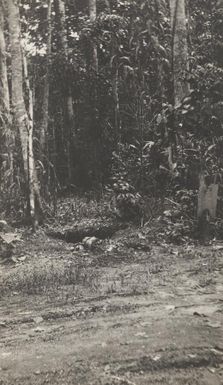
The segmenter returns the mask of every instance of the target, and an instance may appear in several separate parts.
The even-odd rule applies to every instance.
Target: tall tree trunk
[[[12,83],[12,109],[14,121],[19,130],[20,137],[22,150],[23,164],[25,174],[28,180],[28,157],[27,153],[28,149],[28,126],[29,128],[27,112],[25,106],[23,94],[23,71],[22,58],[21,47],[20,34],[19,13],[19,9],[17,5],[14,0],[4,0],[7,6],[8,14],[8,20],[9,32],[11,48],[11,61]]]
[[[39,136],[41,152],[42,150],[43,154],[45,149],[46,143],[46,137],[48,129],[49,111],[49,97],[50,87],[49,74],[51,59],[51,53],[52,31],[52,25],[51,21],[52,9],[51,0],[48,0],[47,17],[47,42],[46,63],[46,70],[44,82],[43,102],[42,105],[42,119],[40,125],[40,136]]]
[[[186,73],[188,69],[188,55],[187,34],[186,17],[185,0],[169,0],[170,8],[171,25],[172,33],[172,65],[173,87],[173,106],[175,107],[179,106],[183,99],[189,92],[189,84],[185,79]],[[170,143],[169,142],[168,155],[169,153],[168,160],[169,166],[171,173],[175,173],[174,172],[173,149],[171,139],[169,139]],[[177,138],[175,134],[171,136],[176,138]]]
[[[6,53],[6,48],[4,32],[4,14],[3,5],[1,1],[0,2],[0,110],[1,114],[0,119],[4,118],[9,116],[10,107],[9,98],[9,93],[7,75]]]
[[[90,20],[93,24],[94,23],[97,17],[97,9],[96,0],[89,0],[89,12]],[[92,44],[92,67],[95,71],[97,74],[98,70],[98,60],[97,45],[94,41]]]
[[[189,85],[187,81],[185,81],[185,76],[188,69],[188,55],[187,36],[186,15],[185,4],[185,0],[170,0],[171,27],[172,29],[172,52],[173,72],[174,104],[175,106],[179,105],[184,97],[188,94],[189,90]]]
[[[112,85],[113,95],[115,107],[114,115],[115,117],[115,130],[116,142],[120,141],[119,140],[120,134],[120,107],[119,88],[119,76],[118,65],[115,66],[117,67],[113,70],[112,81]]]
[[[74,123],[74,112],[73,103],[72,90],[71,83],[69,77],[69,70],[67,76],[67,82],[66,109],[67,119],[66,146],[67,158],[68,180],[69,185],[72,179],[71,154],[71,150],[72,134]],[[68,45],[66,25],[66,17],[65,0],[54,0],[58,26],[58,32],[60,47],[63,53],[67,66],[69,66],[69,60]]]
[[[5,0],[5,5],[7,6],[8,16],[8,23],[10,40],[11,50],[11,60],[12,82],[12,110],[15,127],[18,128],[21,145],[24,172],[27,185],[29,214],[30,214],[34,228],[36,223],[36,203],[38,202],[39,210],[41,206],[39,198],[38,184],[34,182],[36,174],[33,152],[32,121],[32,114],[31,110],[27,114],[23,92],[23,61],[21,45],[21,36],[19,18],[19,10],[18,3],[13,0]],[[24,71],[26,76],[26,68],[25,66]],[[31,106],[32,101],[29,101]]]
[[[7,72],[6,52],[6,48],[4,32],[4,14],[5,14],[2,0],[0,0],[0,126],[2,131],[1,134],[2,143],[1,144],[1,148],[2,152],[7,153],[7,159],[3,168],[3,173],[4,183],[9,182],[10,187],[13,182],[13,147],[14,141],[12,132],[10,110],[10,103],[8,83]]]
[[[120,128],[121,124],[120,117],[120,108],[119,87],[119,68],[118,64],[115,59],[114,65],[112,64],[111,63],[112,77],[112,91],[114,103],[114,118],[115,138],[116,142],[118,142],[120,134]],[[114,34],[112,34],[111,43],[111,54],[112,58],[116,56],[116,45],[117,45]],[[111,14],[111,8],[109,0],[105,0],[105,5],[108,13]]]
[[[89,72],[92,77],[90,80],[94,80],[92,92],[89,95],[89,99],[88,103],[90,107],[89,111],[90,117],[90,129],[93,134],[92,147],[91,152],[92,150],[92,165],[93,177],[92,179],[96,186],[100,185],[99,184],[101,179],[100,166],[100,136],[95,133],[99,124],[98,117],[98,91],[97,87],[98,85],[97,81],[98,67],[98,58],[97,45],[93,38],[90,47],[91,51],[90,52],[90,70],[93,70],[96,76],[92,76],[92,71]],[[90,21],[94,24],[96,20],[97,16],[97,0],[88,0],[88,4]]]
[[[33,96],[32,91],[30,85],[28,74],[28,70],[27,59],[25,55],[25,52],[23,50],[23,56],[22,54],[23,62],[24,80],[28,97],[28,141],[27,145],[28,149],[28,174],[29,194],[29,198],[30,214],[32,219],[33,217],[34,223],[33,221],[34,228],[36,227],[35,210],[35,168],[33,148]]]

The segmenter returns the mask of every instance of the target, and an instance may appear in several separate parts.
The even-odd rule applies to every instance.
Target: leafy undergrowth
[[[52,221],[56,224],[64,225],[66,226],[73,223],[83,221],[81,222],[85,222],[107,220],[112,217],[112,213],[111,202],[109,198],[105,197],[100,200],[94,199],[90,199],[86,197],[70,196],[72,197],[61,198],[57,203],[57,209],[54,217]]]
[[[120,230],[109,239],[99,240],[92,245],[87,244],[84,241],[74,244],[48,237],[43,229],[39,229],[36,234],[32,234],[27,230],[23,232],[22,240],[15,248],[13,257],[0,265],[4,269],[4,274],[0,275],[0,293],[4,296],[21,294],[28,295],[44,295],[48,301],[57,298],[65,303],[79,296],[102,296],[117,292],[130,295],[147,292],[153,289],[154,281],[158,275],[163,282],[167,279],[168,269],[174,266],[174,261],[180,257],[184,261],[196,261],[197,271],[202,272],[205,268],[207,272],[206,282],[209,282],[209,273],[213,270],[216,259],[223,248],[221,244],[198,248],[191,242],[187,244],[175,246],[166,242],[169,234],[163,235],[165,231],[170,231],[161,219],[157,219],[141,228],[130,225],[128,229]],[[134,269],[130,272],[130,264],[134,264]],[[181,274],[177,270],[175,274]],[[142,270],[141,264],[145,265]]]
[[[105,295],[116,290],[118,285],[120,292],[126,292],[122,283],[127,279],[121,274],[114,280],[108,276],[103,283],[96,267],[105,268],[121,264],[127,264],[143,260],[150,260],[149,273],[155,274],[165,269],[167,251],[170,255],[173,244],[184,247],[184,255],[186,259],[197,258],[198,253],[192,249],[198,243],[194,239],[196,221],[184,216],[173,206],[165,207],[163,214],[153,218],[139,226],[129,222],[127,228],[117,231],[111,236],[104,239],[98,239],[92,236],[93,241],[84,239],[75,243],[67,243],[63,240],[56,240],[47,236],[49,227],[55,231],[66,231],[66,229],[77,229],[81,227],[105,225],[116,222],[121,223],[113,216],[109,201],[87,201],[86,199],[66,198],[59,203],[56,218],[38,230],[37,234],[33,234],[27,229],[21,229],[22,241],[15,245],[12,255],[0,261],[2,266],[17,267],[0,278],[0,290],[2,294],[17,292],[27,294],[46,294],[50,296],[57,292],[66,297],[70,293],[75,296],[80,292],[87,290],[91,293],[100,292],[100,295]],[[143,272],[143,279],[137,271],[133,273],[132,282],[128,288],[129,292],[145,291],[148,287],[148,271]],[[157,259],[157,254],[161,252],[153,250],[160,246],[163,257]],[[212,245],[217,250],[223,248],[220,243],[216,246],[213,240]],[[207,259],[213,259],[213,253],[207,248],[208,252]],[[182,250],[175,249],[174,254],[180,254]],[[203,249],[202,255],[206,254]],[[141,285],[137,284],[139,280]]]
[[[188,216],[184,209],[173,203],[167,202],[163,205],[163,212],[160,207],[158,211],[159,215],[154,214],[154,211],[148,209],[148,203],[145,209],[146,216],[142,210],[142,215],[137,222],[126,220],[117,216],[117,209],[108,197],[103,200],[98,201],[85,198],[70,197],[65,199],[61,199],[58,203],[57,212],[54,219],[48,222],[47,227],[55,231],[64,231],[77,228],[82,228],[110,225],[117,223],[117,227],[123,223],[128,226],[128,230],[123,233],[123,236],[128,235],[132,228],[133,230],[131,237],[136,237],[138,243],[138,234],[142,233],[145,239],[141,239],[141,243],[151,242],[159,244],[164,242],[178,244],[184,244],[193,242],[200,237],[197,231],[197,220],[193,217]],[[160,206],[160,200],[152,204]]]

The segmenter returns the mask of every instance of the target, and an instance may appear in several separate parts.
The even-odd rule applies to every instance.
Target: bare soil
[[[80,247],[50,238],[40,231],[37,235],[23,234],[23,242],[16,248],[14,262],[0,263],[0,385],[24,384],[125,385],[168,384],[183,385],[223,385],[223,248],[219,246],[177,246],[163,245],[140,248],[140,241],[145,247],[145,240],[142,234],[138,234],[139,241],[137,245],[123,241],[125,235],[121,232],[110,241],[104,241],[92,250],[86,250]]]

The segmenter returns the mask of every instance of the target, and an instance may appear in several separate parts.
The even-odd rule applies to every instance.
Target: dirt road
[[[0,384],[58,384],[131,385],[162,384],[223,385],[223,250],[210,247],[204,249],[190,248],[152,247],[150,252],[137,251],[129,249],[126,253],[114,252],[111,247],[104,253],[92,253],[74,252],[71,247],[59,242],[37,237],[26,242],[23,252],[28,258],[15,266],[0,265],[2,281],[10,289],[2,294],[0,305]],[[35,291],[31,290],[33,284]]]

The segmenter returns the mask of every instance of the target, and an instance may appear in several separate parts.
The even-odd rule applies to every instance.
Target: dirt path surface
[[[21,261],[14,265],[0,265],[0,281],[3,291],[0,302],[0,384],[69,384],[132,385],[159,384],[223,385],[223,249],[210,247],[202,248],[191,247],[179,248],[167,246],[153,247],[147,252],[130,248],[120,252],[110,244],[102,251],[87,252],[76,250],[70,245],[40,235],[25,239],[20,251]]]

